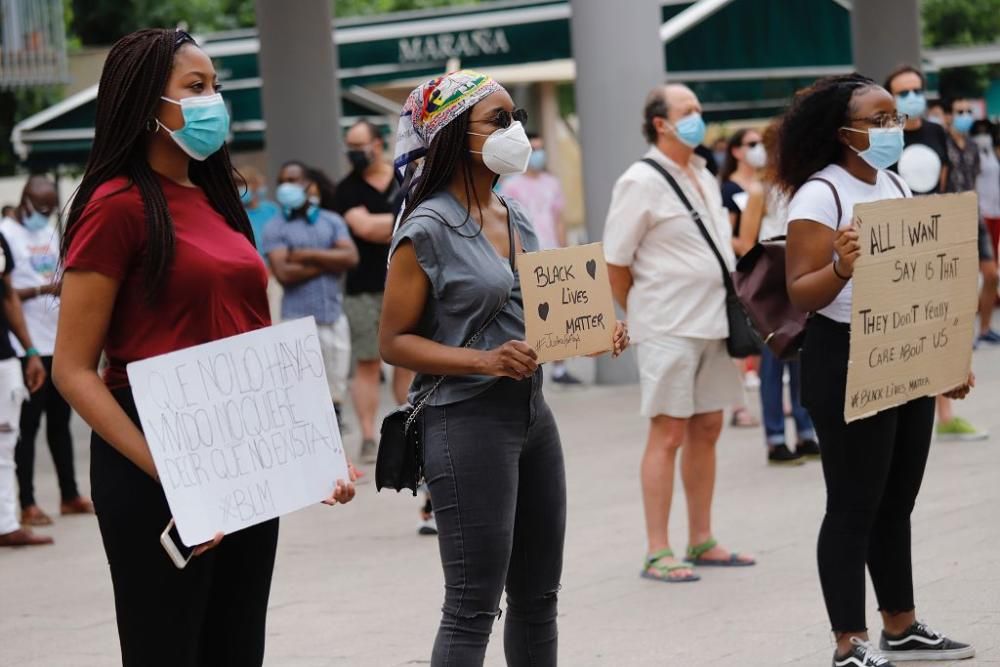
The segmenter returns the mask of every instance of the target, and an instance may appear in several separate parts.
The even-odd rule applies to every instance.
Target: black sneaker
[[[805,462],[798,451],[793,452],[784,444],[768,446],[768,465],[795,466],[803,465]]]
[[[882,654],[894,660],[903,661],[940,661],[965,659],[975,657],[975,648],[969,645],[953,641],[931,629],[923,623],[915,622],[908,630],[898,636],[889,635],[883,630],[881,637],[880,646]]]
[[[796,447],[796,452],[799,456],[816,459],[820,457],[821,453],[819,445],[815,440],[807,439],[798,443]]]
[[[582,385],[581,381],[567,371],[566,371],[561,374],[553,376],[553,382],[565,386],[577,386]]]
[[[857,637],[851,637],[852,649],[847,655],[839,656],[835,652],[832,664],[835,667],[894,667],[894,665],[869,642],[863,640]]]

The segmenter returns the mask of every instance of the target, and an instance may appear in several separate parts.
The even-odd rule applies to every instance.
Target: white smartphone
[[[194,547],[185,546],[180,538],[173,517],[169,523],[165,530],[161,533],[160,540],[162,546],[173,563],[179,569],[184,569],[193,556]]]

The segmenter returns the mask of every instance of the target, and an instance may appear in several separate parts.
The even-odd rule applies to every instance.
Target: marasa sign
[[[509,53],[511,49],[504,29],[485,29],[478,30],[413,37],[398,40],[398,63],[414,63],[445,60],[452,58],[467,58]]]

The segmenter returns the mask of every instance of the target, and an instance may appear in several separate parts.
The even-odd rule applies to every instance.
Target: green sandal
[[[687,559],[696,566],[733,567],[748,567],[756,564],[756,560],[742,560],[741,555],[737,552],[732,552],[729,558],[724,560],[702,558],[703,555],[718,545],[718,541],[714,538],[710,538],[702,544],[691,546],[687,549]]]
[[[670,577],[671,572],[685,569],[689,570],[693,569],[693,563],[682,561],[669,564],[659,563],[662,559],[675,557],[672,549],[664,549],[644,558],[644,568],[639,575],[643,578],[668,583],[683,583],[699,581],[701,577],[693,572],[683,577]],[[656,571],[657,575],[650,574],[649,569]]]

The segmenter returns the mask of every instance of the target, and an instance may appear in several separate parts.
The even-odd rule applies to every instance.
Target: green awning
[[[566,0],[510,0],[442,10],[402,13],[340,21],[333,34],[338,50],[343,119],[366,116],[393,122],[398,105],[371,92],[368,88],[435,75],[457,60],[464,67],[485,69],[571,60],[570,3]],[[770,116],[779,113],[795,90],[826,74],[851,70],[850,16],[842,0],[733,0],[668,42],[664,50],[669,79],[689,82],[702,100],[708,120]],[[253,29],[204,36],[202,44],[215,63],[233,119],[232,150],[259,150],[263,145],[264,128],[257,57],[259,42]],[[85,161],[93,126],[96,86],[20,123],[11,137],[22,158],[31,166],[48,166],[57,161],[80,163]],[[664,22],[697,3],[673,1],[663,8]],[[608,40],[623,38],[609,31]]]

